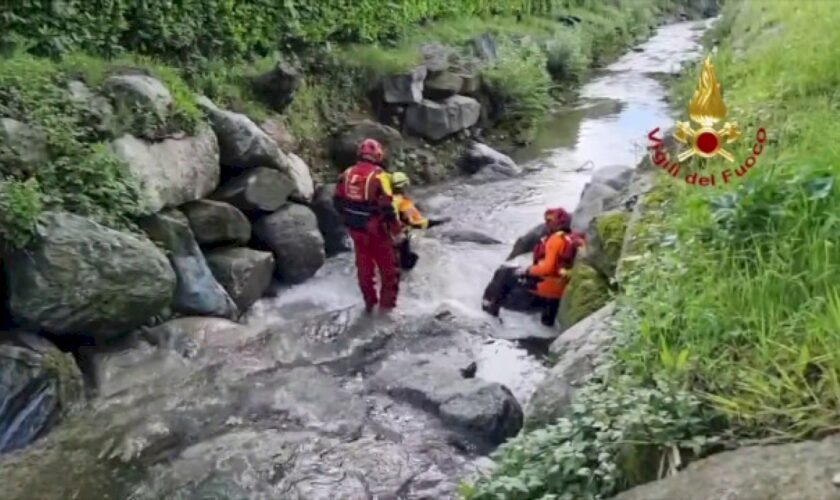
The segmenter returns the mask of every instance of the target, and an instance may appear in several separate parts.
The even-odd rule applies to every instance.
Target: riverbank
[[[760,163],[734,184],[704,190],[661,174],[632,218],[620,266],[622,293],[618,296],[613,355],[575,399],[575,405],[556,422],[513,440],[499,455],[496,475],[465,491],[470,498],[489,498],[493,492],[510,492],[510,498],[534,498],[546,493],[605,498],[629,487],[667,477],[619,496],[630,498],[830,498],[837,494],[830,470],[821,469],[820,453],[836,453],[836,439],[779,446],[755,446],[821,438],[836,431],[838,279],[835,216],[838,202],[835,137],[837,40],[831,27],[838,17],[827,2],[792,3],[748,1],[727,3],[721,19],[709,37],[717,49],[712,58],[730,115],[746,132],[765,127],[769,138]],[[684,109],[699,79],[699,67],[676,82],[674,100]],[[746,156],[753,143],[745,136],[736,151]]]

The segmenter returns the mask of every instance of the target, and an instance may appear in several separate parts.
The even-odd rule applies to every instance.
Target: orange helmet
[[[544,216],[546,227],[552,230],[561,230],[569,228],[571,224],[571,216],[562,208],[550,208],[545,211]]]
[[[384,152],[380,142],[369,138],[362,141],[358,148],[357,155],[358,159],[368,161],[377,165],[381,164],[384,158]]]

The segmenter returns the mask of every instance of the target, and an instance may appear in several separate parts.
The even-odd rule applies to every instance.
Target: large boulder
[[[425,81],[424,86],[424,96],[433,100],[444,99],[459,93],[464,85],[463,77],[451,71],[441,71],[430,74]]]
[[[200,200],[184,204],[181,208],[189,221],[190,227],[197,242],[203,246],[217,246],[230,244],[239,245],[247,244],[251,237],[251,225],[246,216],[234,206],[224,202],[209,200]]]
[[[130,135],[125,135],[115,141],[111,145],[112,152],[126,164],[131,175],[139,181],[148,213],[155,213],[165,207],[175,207],[184,203],[202,198],[215,189],[220,179],[219,150],[215,135],[208,127],[201,127],[195,136],[178,139],[168,139],[157,142],[148,142]]]
[[[509,178],[521,174],[522,170],[509,156],[505,155],[482,143],[477,142],[473,142],[461,158],[460,163],[461,168],[467,173],[473,175],[474,179],[489,181]]]
[[[571,227],[573,231],[581,233],[585,232],[594,218],[603,213],[617,207],[621,196],[620,192],[605,184],[590,181],[585,185],[579,202],[572,215],[572,222]]]
[[[300,283],[313,276],[325,261],[324,241],[319,230],[316,216],[308,207],[296,204],[289,204],[276,212],[260,219],[254,225],[254,233],[257,239],[275,254],[277,273],[280,278],[289,283]]]
[[[251,86],[256,96],[274,110],[282,113],[292,101],[294,94],[300,83],[300,76],[298,71],[285,61],[280,61],[273,69],[251,79]]]
[[[11,313],[17,323],[59,335],[84,334],[100,340],[133,330],[170,304],[176,283],[175,275],[165,255],[147,239],[109,229],[87,219],[67,213],[47,212],[41,219],[42,228],[38,240],[28,250],[11,253],[7,261]]]
[[[477,378],[464,378],[459,369],[463,363],[449,358],[444,352],[421,354],[409,354],[399,353],[386,360],[371,380],[371,387],[385,392],[391,396],[428,410],[437,415],[446,423],[475,433],[496,445],[517,434],[522,425],[523,417],[521,407],[509,390],[500,384],[488,382]]]
[[[476,56],[483,61],[490,63],[495,62],[497,58],[497,49],[495,40],[491,34],[485,33],[473,39],[472,44],[473,50]]]
[[[837,457],[840,452],[840,436],[835,434],[823,440],[771,446],[751,446],[717,454],[690,464],[687,469],[667,478],[637,487],[616,496],[614,500],[715,500],[719,499],[736,500],[792,499],[825,500],[835,500],[840,498],[837,476]]]
[[[460,95],[456,95],[439,102],[425,100],[408,108],[406,112],[405,124],[408,130],[424,138],[432,140],[439,140],[471,127],[477,123],[480,116],[481,106],[475,99]]]
[[[252,215],[275,211],[286,203],[294,188],[294,183],[288,175],[280,171],[262,167],[247,170],[223,185],[209,197],[215,200],[228,203],[247,214]]]
[[[580,256],[576,260],[572,270],[571,278],[562,298],[558,314],[558,323],[561,331],[568,329],[598,310],[611,300],[613,293],[607,278],[595,269]]]
[[[634,169],[633,167],[622,165],[610,165],[599,168],[593,172],[592,177],[590,182],[600,184],[606,185],[617,191],[622,191],[629,185],[633,177]]]
[[[459,57],[455,50],[451,47],[438,43],[426,43],[419,48],[423,59],[423,64],[430,73],[438,73],[446,71],[454,64],[458,62]],[[428,75],[425,80],[428,81]]]
[[[106,133],[112,129],[114,124],[114,110],[110,100],[101,95],[94,93],[84,82],[77,80],[73,80],[67,83],[68,94],[72,102],[74,102],[86,118],[86,123],[92,125],[97,132]]]
[[[103,84],[103,90],[115,101],[117,108],[132,111],[138,110],[142,112],[152,114],[162,121],[166,120],[173,102],[173,98],[164,84],[151,76],[140,74],[124,74],[108,77]]]
[[[260,123],[260,128],[266,132],[269,136],[269,137],[275,141],[282,151],[290,152],[296,150],[299,144],[298,140],[289,130],[286,124],[285,124],[278,118],[269,118]]]
[[[535,247],[545,233],[545,225],[542,223],[534,227],[522,236],[518,238],[514,244],[510,254],[508,255],[507,260],[511,260],[523,254],[532,252]]]
[[[550,352],[558,361],[547,376],[536,389],[526,409],[526,427],[533,429],[552,423],[565,414],[573,400],[575,391],[581,387],[600,364],[604,362],[607,353],[614,336],[614,331],[611,320],[616,304],[611,302],[595,313],[566,331],[550,345]]]
[[[370,138],[374,139],[382,144],[386,152],[386,160],[401,151],[404,146],[403,139],[399,131],[391,127],[368,120],[363,120],[349,124],[335,135],[331,144],[331,156],[336,165],[341,168],[349,167],[356,162],[358,145],[365,139]]]
[[[427,70],[425,66],[419,66],[413,70],[405,73],[388,76],[383,79],[383,97],[385,102],[391,104],[409,104],[422,102],[423,96],[423,91],[424,81],[427,75]]]
[[[227,248],[214,250],[206,253],[207,262],[216,279],[225,289],[234,301],[241,312],[245,311],[264,294],[271,282],[275,267],[275,260],[272,253],[259,251],[248,248]]]
[[[290,167],[289,171],[293,185],[293,189],[290,196],[298,201],[305,202],[310,202],[314,194],[314,183],[309,168],[304,160],[291,152],[288,156],[290,161]]]
[[[346,228],[343,223],[340,215],[335,208],[333,201],[333,195],[335,191],[335,184],[326,184],[317,186],[311,205],[310,205],[317,218],[319,230],[320,230],[325,243],[325,251],[327,256],[330,257],[340,253],[350,251],[352,247],[349,240],[349,235]]]
[[[171,209],[144,219],[141,224],[148,235],[166,249],[170,261],[175,271],[177,282],[172,304],[172,308],[175,312],[192,315],[201,315],[233,318],[238,316],[238,309],[223,287],[215,279],[194,237],[187,217],[177,210]]]
[[[35,173],[38,168],[49,160],[47,148],[46,137],[41,131],[11,118],[0,118],[0,174],[18,175]]]
[[[592,220],[586,234],[586,250],[582,254],[584,259],[601,274],[609,279],[614,278],[619,259],[621,254],[630,214],[621,210],[616,210],[603,213]]]
[[[228,167],[236,169],[244,169],[256,167],[266,167],[288,172],[290,165],[288,157],[282,152],[275,141],[264,131],[246,116],[241,114],[220,109],[206,97],[201,97],[197,101],[209,118],[218,139],[221,163]]]
[[[45,339],[31,334],[7,332],[0,334],[0,454],[24,447],[50,430],[67,411],[84,400],[84,389],[81,375],[72,355],[63,353]]]

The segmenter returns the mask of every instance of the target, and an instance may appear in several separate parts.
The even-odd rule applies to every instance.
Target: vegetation
[[[840,255],[838,248],[840,197],[835,179],[840,158],[835,139],[840,130],[837,123],[840,37],[832,28],[840,18],[830,2],[768,2],[745,0],[727,3],[714,37],[720,41],[714,62],[728,108],[744,132],[737,154],[746,157],[756,128],[765,127],[770,137],[765,153],[747,175],[715,190],[695,188],[662,175],[656,188],[643,198],[643,217],[632,229],[634,238],[619,272],[625,293],[620,299],[624,323],[607,376],[596,377],[575,406],[572,415],[546,428],[517,438],[499,452],[497,472],[464,489],[467,498],[597,498],[651,477],[636,477],[628,465],[616,459],[615,441],[652,444],[662,457],[669,443],[701,443],[700,453],[714,440],[795,439],[819,436],[837,429],[840,398],[840,288]],[[606,439],[612,430],[646,409],[632,396],[659,388],[664,379],[682,396],[658,399],[666,408],[691,407],[686,413],[664,412],[667,417],[639,418],[633,432]],[[675,87],[675,96],[685,104],[700,76],[694,70]],[[623,409],[617,413],[606,410],[599,391],[612,391],[607,400]],[[578,439],[595,428],[594,441]],[[623,381],[605,386],[604,380]]]

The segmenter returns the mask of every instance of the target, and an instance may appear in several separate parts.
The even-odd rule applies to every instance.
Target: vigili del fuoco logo
[[[718,172],[706,171],[705,166],[719,156],[732,164],[737,158],[726,148],[731,144],[736,144],[741,135],[737,122],[725,121],[727,110],[721,95],[721,87],[716,77],[711,60],[708,56],[703,64],[699,82],[688,107],[690,121],[678,121],[673,135],[675,139],[686,147],[676,155],[676,160],[672,161],[670,155],[666,152],[663,140],[656,135],[660,132],[659,126],[648,134],[650,157],[653,164],[662,169],[674,178],[682,178],[689,184],[705,187],[727,184],[735,178],[745,176],[756,163],[763,151],[767,138],[765,128],[759,128],[755,134],[752,150],[739,167],[732,169],[726,168]],[[701,170],[692,172],[686,162],[693,157],[701,159],[700,163],[694,162]],[[697,127],[693,129],[691,121]]]

